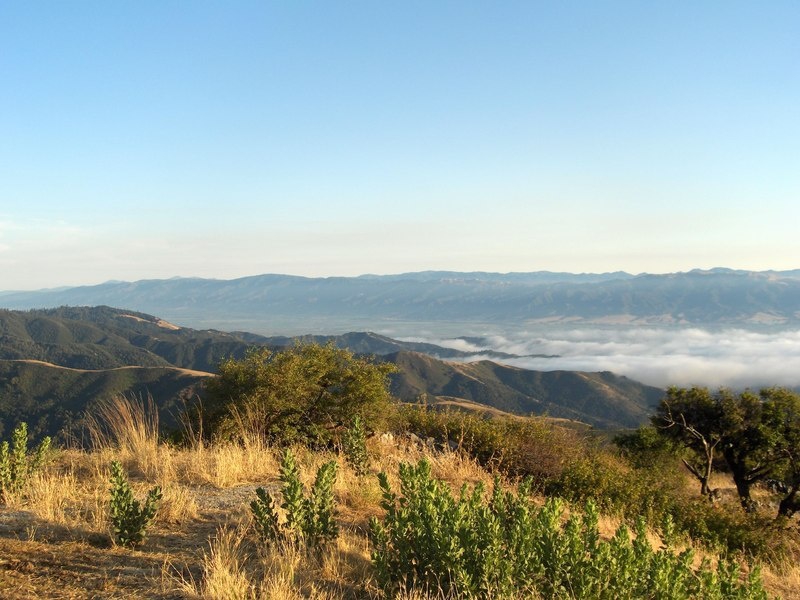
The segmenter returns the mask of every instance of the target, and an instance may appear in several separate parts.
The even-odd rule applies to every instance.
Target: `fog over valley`
[[[778,385],[800,387],[800,330],[761,331],[736,328],[713,330],[704,328],[642,327],[611,328],[589,327],[550,327],[533,329],[474,330],[457,338],[436,336],[431,333],[399,338],[411,341],[422,341],[466,351],[491,350],[520,356],[515,358],[491,360],[528,369],[543,370],[611,371],[656,386],[680,385],[724,386],[736,388]]]

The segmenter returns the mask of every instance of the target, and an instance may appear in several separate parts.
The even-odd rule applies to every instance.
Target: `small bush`
[[[465,485],[455,498],[447,485],[432,478],[430,465],[424,460],[415,465],[403,464],[400,468],[400,497],[392,491],[385,473],[379,475],[386,515],[382,523],[373,517],[371,526],[374,548],[372,556],[380,582],[388,593],[421,591],[445,598],[541,597],[548,599],[585,598],[667,598],[674,600],[695,598],[766,599],[756,569],[745,583],[740,581],[738,565],[722,560],[716,570],[705,563],[697,570],[692,569],[692,551],[677,554],[668,546],[656,551],[647,543],[645,521],[638,521],[634,540],[623,525],[609,541],[600,540],[597,505],[590,501],[583,516],[574,514],[564,522],[562,502],[552,498],[540,509],[530,499],[530,488],[523,484],[517,494],[501,490],[498,479],[488,501],[480,484],[470,491]]]
[[[8,441],[3,441],[0,445],[0,498],[4,503],[8,502],[10,496],[20,494],[27,485],[31,476],[42,467],[49,453],[51,441],[50,437],[45,437],[33,453],[28,453],[28,432],[26,423],[22,422],[14,430],[12,434],[12,442],[10,447]]]
[[[121,545],[132,547],[139,545],[144,542],[146,529],[154,517],[156,512],[158,503],[162,497],[161,488],[157,486],[149,491],[143,505],[135,498],[119,461],[112,461],[111,466],[110,515],[112,528],[116,542]]]
[[[335,503],[333,488],[336,478],[337,464],[334,460],[323,464],[318,470],[310,495],[306,497],[300,475],[293,453],[287,449],[282,456],[280,471],[282,502],[280,506],[285,511],[286,519],[281,524],[274,498],[261,487],[256,490],[257,497],[250,505],[258,533],[265,542],[285,541],[302,545],[309,549],[318,550],[338,536],[338,526],[335,520]]]
[[[366,445],[366,434],[363,423],[360,417],[357,414],[353,419],[350,427],[347,429],[342,437],[342,449],[346,460],[357,476],[361,477],[367,474],[369,470],[369,457]]]

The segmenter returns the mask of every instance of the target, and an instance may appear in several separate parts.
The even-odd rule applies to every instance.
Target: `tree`
[[[769,388],[760,392],[764,401],[763,422],[774,438],[774,453],[779,461],[772,473],[785,485],[785,496],[779,504],[778,515],[789,517],[800,509],[800,499],[797,494],[800,490],[800,395],[789,390],[778,388]]]
[[[701,483],[701,494],[710,494],[708,483],[717,453],[721,454],[731,474],[744,510],[752,510],[754,506],[751,496],[752,485],[770,476],[779,475],[786,481],[789,491],[781,504],[781,514],[790,514],[800,508],[800,502],[797,498],[800,484],[800,397],[793,392],[778,388],[765,388],[758,394],[748,391],[737,394],[723,388],[712,394],[705,388],[683,389],[672,387],[661,402],[653,421],[661,433],[677,441],[690,450],[691,459],[684,459],[684,464]]]
[[[220,364],[218,376],[207,382],[208,424],[213,434],[225,437],[254,434],[276,443],[306,442],[315,445],[329,445],[338,433],[355,415],[359,415],[368,429],[378,428],[389,413],[391,396],[388,390],[388,375],[397,369],[394,365],[356,356],[330,344],[301,344],[278,353],[266,348],[251,349],[242,360],[228,359]]]
[[[723,426],[721,407],[707,388],[694,387],[689,389],[674,387],[670,387],[658,406],[656,414],[652,418],[653,425],[664,435],[683,445],[690,450],[690,457],[681,459],[687,469],[701,483],[701,495],[710,495],[709,483],[718,446],[725,440],[726,432]]]
[[[753,510],[754,506],[750,491],[753,484],[769,475],[773,470],[778,459],[776,452],[777,432],[769,427],[763,421],[765,403],[762,398],[748,390],[735,396],[727,390],[720,390],[716,396],[721,410],[722,427],[726,433],[726,438],[722,446],[722,454],[730,471],[743,508],[748,511]]]

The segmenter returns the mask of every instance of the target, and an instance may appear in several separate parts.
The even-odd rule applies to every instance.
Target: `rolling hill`
[[[20,420],[27,420],[33,432],[52,434],[69,425],[98,400],[119,394],[153,395],[166,428],[177,425],[176,413],[184,400],[202,393],[202,381],[213,373],[220,360],[229,356],[240,358],[253,344],[279,348],[295,342],[292,338],[183,328],[148,314],[100,306],[24,311],[0,310],[0,424],[6,431]],[[662,391],[611,373],[549,372],[531,371],[480,359],[483,353],[465,352],[427,344],[400,341],[367,332],[334,336],[305,336],[302,341],[331,342],[361,354],[372,354],[398,365],[400,372],[392,377],[392,394],[404,401],[415,401],[422,395],[475,402],[516,414],[540,414],[581,421],[600,428],[634,427],[645,420]]]
[[[392,391],[395,396],[410,402],[426,393],[435,399],[446,397],[462,399],[490,406],[509,413],[544,415],[581,421],[599,428],[635,427],[645,422],[655,406],[663,395],[663,390],[645,385],[609,372],[591,373],[571,371],[533,371],[486,361],[459,363],[438,360],[422,354],[410,352],[398,352],[383,358],[398,365],[402,374],[392,380]]]

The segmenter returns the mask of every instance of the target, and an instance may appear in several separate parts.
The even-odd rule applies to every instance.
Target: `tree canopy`
[[[780,514],[789,514],[800,509],[797,494],[800,484],[800,396],[790,390],[779,388],[766,388],[757,393],[747,390],[737,394],[724,388],[712,393],[706,388],[683,388],[671,387],[660,403],[651,421],[660,433],[685,447],[689,455],[683,458],[684,465],[701,482],[701,494],[711,494],[708,482],[716,459],[721,456],[730,471],[743,507],[748,510],[753,507],[750,492],[752,484],[769,477],[779,478],[786,485],[787,495],[781,503]]]
[[[230,358],[220,363],[218,376],[207,382],[207,422],[213,434],[222,437],[235,437],[243,434],[258,435],[272,442],[289,443],[300,441],[317,445],[326,445],[333,441],[341,428],[350,422],[355,415],[359,415],[367,428],[375,429],[388,416],[391,398],[388,388],[388,375],[396,370],[394,365],[356,356],[331,344],[300,344],[287,350],[275,351],[265,348],[253,348],[240,360]]]

